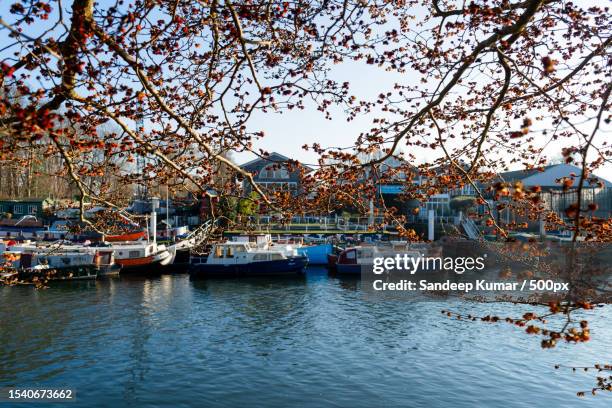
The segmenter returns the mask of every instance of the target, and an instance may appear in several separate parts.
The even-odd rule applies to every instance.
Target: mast
[[[166,226],[167,238],[169,238],[169,187],[170,186],[166,185]]]
[[[151,200],[151,231],[152,239],[154,244],[156,243],[157,223],[157,213],[156,211],[159,206],[159,199],[155,197],[154,196]]]
[[[137,154],[137,172],[142,175],[143,183],[145,179],[144,174],[147,162],[146,156],[142,154]],[[148,193],[147,189],[146,184],[138,184],[137,194],[139,199],[146,200]],[[136,120],[137,132],[142,132],[144,135],[144,118],[140,114]]]

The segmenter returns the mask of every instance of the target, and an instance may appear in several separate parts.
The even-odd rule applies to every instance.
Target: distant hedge
[[[476,203],[476,198],[469,196],[458,196],[450,199],[450,208],[456,211],[466,211],[474,207]]]

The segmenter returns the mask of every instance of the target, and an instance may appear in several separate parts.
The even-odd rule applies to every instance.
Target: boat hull
[[[124,259],[118,259],[115,261],[120,267],[120,275],[161,275],[163,268],[163,261],[171,255],[167,253],[165,256],[161,256],[157,255],[140,258]]]
[[[190,277],[194,279],[203,278],[231,278],[248,277],[271,276],[293,276],[303,272],[309,260],[303,255],[280,260],[253,262],[245,264],[191,264],[189,268]]]
[[[62,268],[37,269],[33,268],[28,268],[18,271],[18,280],[32,281],[36,278],[41,279],[45,278],[51,281],[66,280],[83,280],[96,279],[99,270],[98,267],[91,265],[85,265],[81,266],[74,266]]]
[[[330,254],[328,255],[327,256],[327,266],[329,270],[335,271],[336,269],[338,259],[338,255],[336,254]]]
[[[358,264],[344,264],[336,263],[335,268],[337,274],[356,275],[361,275],[362,265]]]
[[[114,264],[112,265],[108,265],[99,267],[98,273],[97,276],[99,278],[106,278],[115,277],[119,276],[121,269],[121,268],[118,264]]]
[[[105,237],[105,241],[110,242],[134,241],[136,241],[143,238],[146,238],[146,231],[135,231],[137,232],[132,232],[123,234],[115,235],[109,235]]]
[[[147,263],[133,263],[129,262],[127,263],[116,260],[117,264],[120,265],[120,275],[160,275],[162,272],[162,266],[160,260],[155,261],[151,261]]]
[[[332,253],[333,248],[331,243],[327,243],[323,244],[318,244],[305,246],[297,248],[298,253],[307,257],[309,264],[323,265],[327,264],[328,260],[328,255]]]

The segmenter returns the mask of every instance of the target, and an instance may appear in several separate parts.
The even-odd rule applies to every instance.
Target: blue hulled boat
[[[298,252],[308,258],[310,264],[322,265],[326,265],[328,261],[328,255],[332,254],[333,250],[333,247],[331,243],[327,243],[317,243],[305,245],[297,248]]]

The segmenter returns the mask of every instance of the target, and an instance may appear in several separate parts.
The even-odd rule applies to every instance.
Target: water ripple
[[[362,294],[359,280],[328,277],[324,270],[314,269],[303,278],[276,280],[190,281],[186,275],[165,275],[155,279],[139,278],[57,285],[41,292],[28,288],[0,288],[0,386],[68,385],[77,389],[77,406],[214,407],[256,406],[343,407],[474,407],[608,407],[612,399],[609,395],[578,400],[574,392],[592,387],[593,375],[554,370],[555,363],[589,365],[610,358],[612,317],[604,309],[591,312],[593,341],[583,345],[560,345],[555,349],[542,351],[536,338],[524,335],[518,328],[504,324],[492,325],[451,320],[439,313],[450,304],[441,302],[368,301]],[[508,313],[508,306],[453,302],[452,309],[465,313]]]

